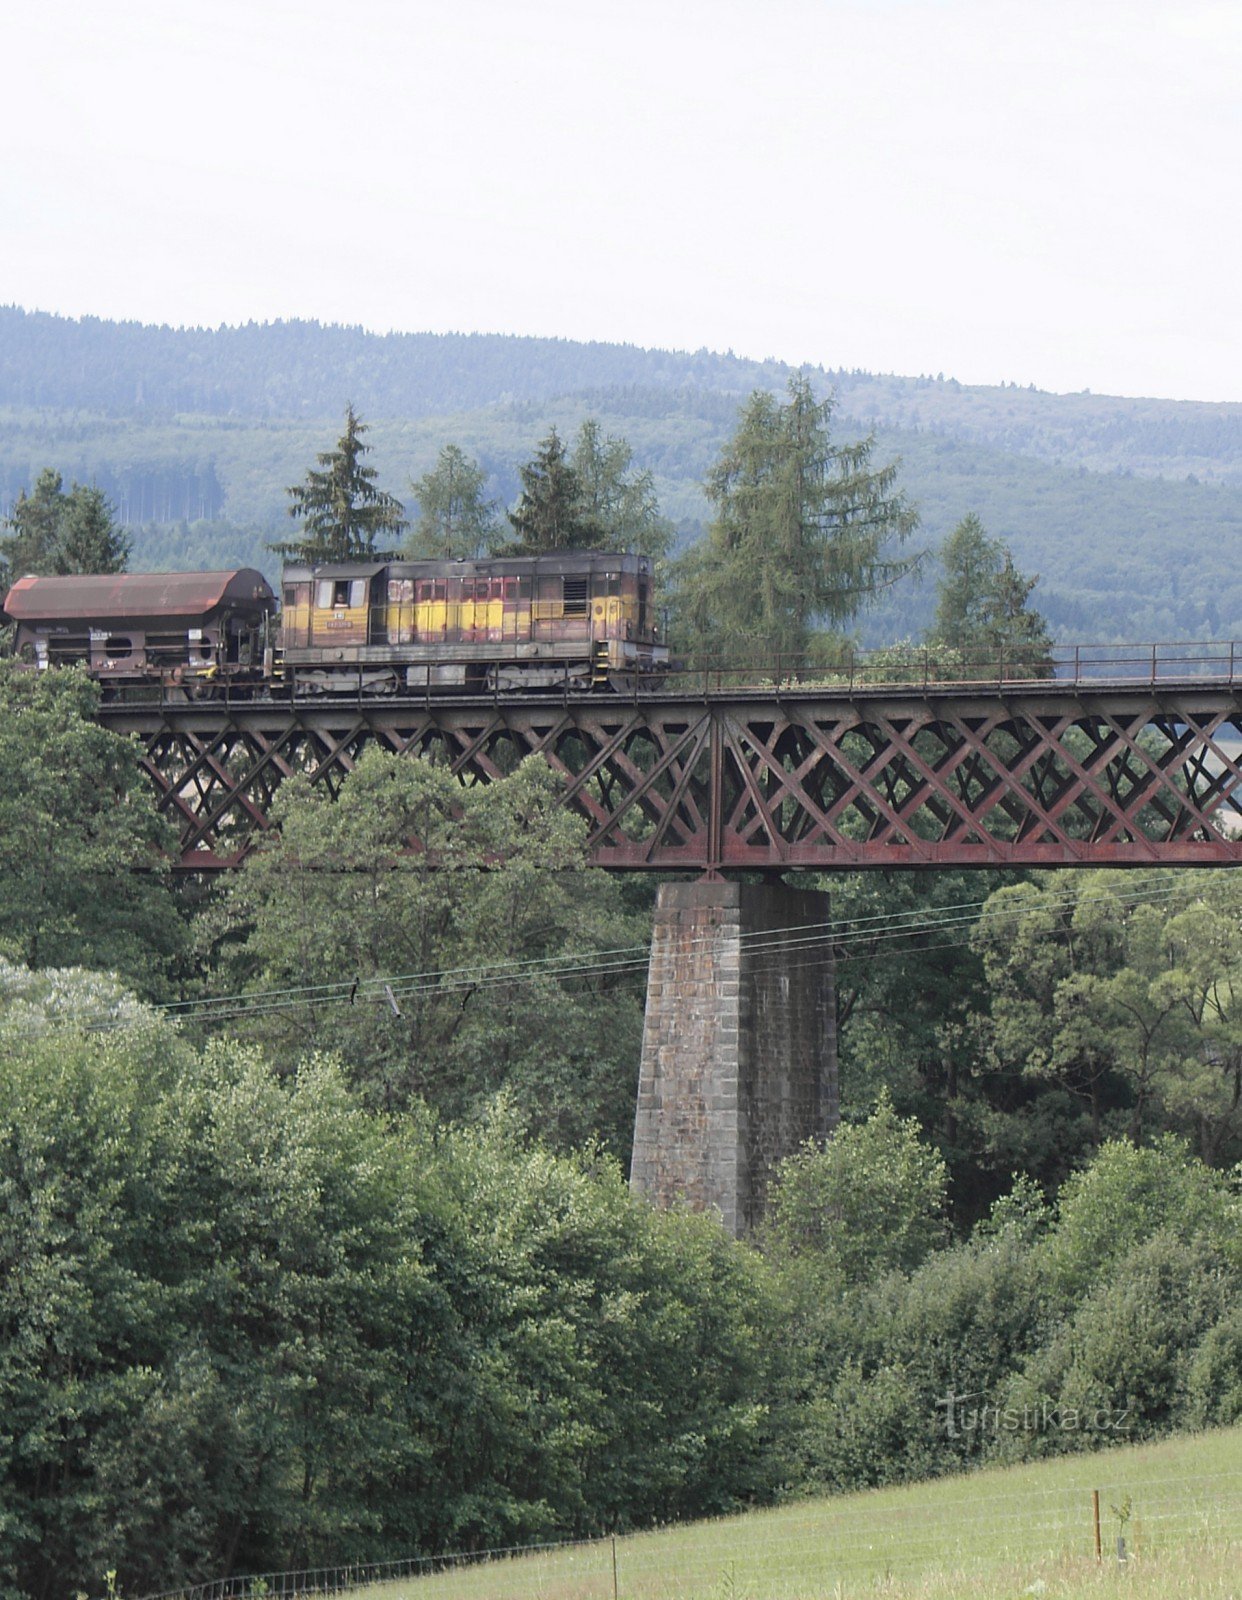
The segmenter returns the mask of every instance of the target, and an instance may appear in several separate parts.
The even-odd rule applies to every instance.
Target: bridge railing
[[[668,668],[620,673],[610,685],[615,693],[637,700],[666,695],[705,697],[735,693],[822,690],[851,694],[859,691],[955,689],[965,692],[1012,688],[1135,685],[1200,681],[1233,685],[1242,679],[1242,642],[1176,641],[1150,644],[1071,644],[1038,651],[959,651],[927,646],[899,646],[868,650],[845,647],[816,659],[781,655],[748,660],[703,657],[676,661]],[[157,702],[163,707],[205,702],[241,705],[260,699],[313,699],[322,704],[374,704],[386,698],[435,703],[467,691],[424,683],[382,695],[368,685],[368,668],[352,669],[340,670],[334,690],[305,696],[287,681],[273,686],[217,681],[182,682],[180,678],[125,689],[118,697],[126,703]],[[568,700],[586,692],[580,679],[567,664],[562,681],[531,691],[483,687],[468,692],[471,700],[562,697]]]
[[[1055,646],[1046,651],[970,652],[922,646],[840,651],[834,660],[779,657],[756,663],[703,658],[682,664],[671,673],[643,678],[643,688],[649,693],[658,687],[711,695],[751,689],[801,689],[858,690],[954,688],[976,690],[1012,687],[1128,685],[1200,680],[1233,684],[1242,674],[1242,645],[1235,642],[1190,641],[1149,644],[1080,644]]]

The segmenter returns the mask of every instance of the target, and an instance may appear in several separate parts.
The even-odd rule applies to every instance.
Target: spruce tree
[[[1041,677],[1050,675],[1052,642],[1044,617],[1028,603],[1039,576],[1027,577],[1017,570],[1005,541],[988,536],[979,518],[971,512],[955,527],[941,550],[943,574],[938,584],[938,608],[927,642],[960,651],[989,675],[1002,669],[1011,676]]]
[[[347,406],[344,431],[334,450],[318,453],[319,469],[309,469],[304,482],[287,490],[290,500],[289,515],[304,526],[305,538],[271,544],[276,552],[312,564],[372,559],[384,551],[376,542],[386,535],[392,542],[407,526],[400,501],[376,486],[377,472],[362,460],[372,447],[361,438],[367,429],[351,405]]]
[[[539,445],[536,456],[520,469],[522,493],[517,506],[507,515],[518,539],[506,547],[508,553],[525,554],[601,547],[604,531],[591,514],[585,501],[581,480],[567,457],[565,446],[554,427]]]
[[[23,575],[123,572],[127,567],[130,539],[114,524],[110,507],[101,490],[75,483],[67,494],[60,474],[50,468],[42,470],[31,493],[21,492],[8,521],[12,532],[0,540],[0,585],[6,586]]]
[[[130,547],[129,537],[114,524],[107,502],[101,490],[75,484],[65,504],[61,523],[55,570],[62,573],[118,573],[126,570]]]

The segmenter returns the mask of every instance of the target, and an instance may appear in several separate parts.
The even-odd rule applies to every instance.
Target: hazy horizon
[[[969,381],[950,371],[932,373],[883,369],[862,365],[844,368],[839,364],[809,361],[786,361],[779,357],[746,350],[666,345],[642,345],[632,340],[578,339],[559,334],[531,333],[491,328],[375,328],[358,321],[329,323],[313,317],[281,316],[220,321],[216,324],[156,322],[137,317],[127,318],[108,317],[95,312],[68,313],[41,306],[24,306],[9,302],[7,308],[32,316],[44,315],[74,322],[95,321],[134,325],[156,330],[167,327],[175,332],[214,333],[254,326],[265,327],[300,323],[356,330],[373,337],[441,337],[549,340],[630,348],[652,353],[691,357],[703,349],[713,356],[730,357],[746,362],[778,361],[792,368],[809,367],[829,373],[842,370],[865,372],[869,377],[956,382],[967,388],[996,389],[1018,387],[1061,398],[1090,395],[1103,399],[1130,399],[1166,403],[1242,408],[1242,400],[1205,400],[1192,396],[1127,393],[1086,387],[1073,390],[1054,389],[1031,383],[1021,384],[1009,379]]]
[[[347,19],[326,0],[193,0],[174,8],[159,0],[50,0],[0,16],[10,126],[21,130],[21,157],[0,169],[0,299],[65,315],[191,327],[308,319],[385,331],[487,330],[661,349],[745,352],[755,358],[895,374],[950,373],[964,383],[1206,401],[1241,401],[1242,324],[1235,281],[1242,220],[1233,201],[1242,117],[1242,9],[1223,0],[1097,0],[775,0],[761,11],[742,0],[629,1],[584,8],[565,0],[462,0],[451,9],[416,0],[360,0]]]

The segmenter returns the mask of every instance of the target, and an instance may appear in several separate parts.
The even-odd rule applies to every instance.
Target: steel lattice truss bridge
[[[593,862],[614,869],[699,872],[881,867],[1207,864],[1242,862],[1242,678],[1235,682],[1231,650],[1227,670],[1174,671],[1154,655],[1142,679],[936,684],[722,687],[706,681],[654,692],[372,699],[345,695],[306,700],[104,705],[100,720],[140,738],[160,808],[180,829],[182,868],[196,870],[235,867],[268,828],[271,800],[285,778],[303,772],[335,794],[367,745],[446,764],[465,782],[494,781],[529,753],[543,756],[564,781],[565,802],[586,820]]]

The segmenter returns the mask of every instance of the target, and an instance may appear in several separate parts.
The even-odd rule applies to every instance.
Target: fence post
[[[612,1572],[613,1586],[613,1600],[618,1600],[619,1595],[618,1582],[616,1536],[613,1532],[611,1539]]]
[[[1100,1513],[1100,1497],[1098,1489],[1092,1491],[1092,1498],[1095,1554],[1097,1561],[1102,1561],[1102,1551]]]

